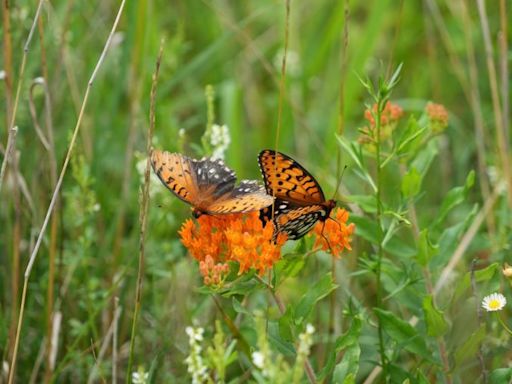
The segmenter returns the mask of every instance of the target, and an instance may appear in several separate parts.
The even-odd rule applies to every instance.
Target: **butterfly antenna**
[[[343,169],[340,176],[339,177],[339,183],[338,181],[336,189],[333,196],[334,199],[337,196],[339,189],[341,185],[341,182],[343,178],[345,172],[347,168],[347,166],[346,164],[343,168]]]

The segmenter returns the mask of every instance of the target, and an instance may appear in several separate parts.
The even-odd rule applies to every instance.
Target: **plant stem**
[[[163,39],[160,44],[160,48],[157,59],[155,71],[153,75],[150,99],[149,123],[146,146],[147,157],[144,178],[144,183],[142,187],[140,209],[139,215],[140,229],[139,252],[138,268],[134,312],[132,322],[129,355],[128,365],[126,373],[126,382],[130,384],[132,370],[135,339],[137,322],[141,304],[142,287],[142,283],[145,255],[145,239],[147,223],[147,214],[149,202],[150,169],[151,167],[150,160],[152,139],[155,122],[155,111],[156,89],[163,49]]]
[[[512,330],[510,329],[499,315],[499,313],[496,313],[496,318],[497,316],[498,320],[507,332],[511,335],[512,335]]]
[[[381,168],[381,139],[380,135],[381,127],[381,116],[385,103],[379,91],[379,98],[377,101],[377,110],[375,118],[376,138],[375,137],[376,149],[376,178],[377,186],[375,194],[377,209],[378,239],[376,274],[376,307],[381,308],[382,304],[382,294],[381,271],[383,255],[383,240],[384,232],[382,226],[382,215],[381,192],[382,185]],[[378,321],[379,352],[381,359],[381,364],[383,369],[384,381],[387,377],[387,360],[385,350],[382,325],[379,317],[377,317]]]

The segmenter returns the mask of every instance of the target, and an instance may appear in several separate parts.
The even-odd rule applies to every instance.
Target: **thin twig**
[[[490,29],[486,12],[485,5],[483,0],[477,0],[477,5],[482,31],[486,55],[486,60],[493,108],[496,137],[496,144],[499,154],[505,177],[509,207],[512,207],[512,179],[511,166],[507,146],[505,130],[503,123],[502,111],[499,96],[498,83],[496,70],[493,57],[493,48],[490,33]]]
[[[164,40],[161,40],[160,48],[157,59],[155,71],[152,78],[152,83],[150,99],[149,122],[146,146],[146,151],[147,157],[144,178],[144,183],[142,187],[140,210],[139,216],[140,228],[139,254],[137,280],[134,311],[132,323],[129,358],[126,376],[126,381],[128,384],[131,380],[131,374],[133,362],[133,356],[137,322],[141,304],[142,287],[142,283],[145,255],[145,237],[147,225],[147,215],[149,200],[150,170],[151,168],[150,157],[153,133],[155,122],[155,112],[156,90],[163,49]]]
[[[5,172],[12,150],[15,146],[16,137],[18,128],[14,127],[9,130],[9,132],[8,141],[6,147],[5,154],[0,171],[0,190],[1,192]]]
[[[118,353],[118,321],[115,321],[114,324],[112,340],[112,383],[117,383],[117,375]],[[121,312],[121,308],[119,305],[119,298],[115,296],[114,303],[114,319],[118,320]]]
[[[94,380],[98,374],[99,366],[105,354],[110,343],[109,344],[110,339],[114,337],[115,333],[114,331],[117,327],[117,323],[119,319],[120,313],[120,307],[117,307],[112,322],[109,327],[100,348],[97,358],[95,359],[95,363],[90,372],[87,382],[87,384],[91,384]],[[113,378],[111,383],[116,383]]]
[[[461,7],[457,9],[458,13],[462,14],[462,18],[467,50],[467,59],[469,72],[470,88],[470,104],[474,121],[475,140],[477,153],[478,174],[478,178],[482,195],[484,200],[488,199],[491,193],[486,168],[486,136],[484,128],[484,120],[481,106],[482,106],[479,88],[479,79],[475,51],[473,43],[473,30],[469,13],[465,2],[461,2]],[[495,242],[496,225],[494,216],[491,212],[486,218],[491,241]]]
[[[476,284],[475,274],[475,270],[477,263],[477,259],[473,259],[471,266],[470,280],[473,296],[475,297],[478,326],[480,327],[482,324],[482,308],[480,304],[480,300],[478,296],[478,292]],[[483,354],[482,343],[479,343],[477,352],[477,356],[479,361],[480,366],[480,370],[482,374],[483,382],[485,384],[487,384],[487,372],[484,358]]]
[[[9,384],[13,383],[19,340],[23,318],[29,277],[33,266],[47,226],[57,200],[65,173],[67,169],[83,117],[89,94],[95,79],[96,75],[104,60],[111,43],[112,38],[116,29],[126,0],[122,0],[115,20],[100,57],[88,82],[81,108],[61,171],[54,190],[47,212],[38,237],[28,263],[24,276],[24,283],[21,303],[16,335],[15,346],[9,373]],[[34,23],[28,38],[24,50],[24,58],[28,49],[28,44],[32,36],[35,24],[38,18],[42,2],[41,0],[39,4]],[[20,98],[18,89],[16,99]],[[12,119],[14,121],[15,112]]]
[[[500,31],[498,35],[499,49],[500,74],[501,92],[503,111],[503,124],[506,143],[509,143],[510,138],[509,113],[510,115],[509,80],[509,72],[508,59],[509,55],[508,46],[508,20],[509,20],[506,7],[507,5],[505,0],[500,0]]]
[[[2,60],[4,75],[5,89],[5,101],[6,121],[5,125],[7,130],[7,134],[9,134],[9,122],[11,121],[12,105],[12,98],[13,100],[12,89],[13,63],[12,56],[12,36],[10,22],[11,19],[9,2],[5,0],[1,1],[2,6],[3,32],[3,55]]]

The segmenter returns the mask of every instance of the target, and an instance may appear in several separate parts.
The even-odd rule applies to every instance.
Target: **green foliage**
[[[206,368],[201,382],[305,383],[315,381],[329,383],[360,383],[373,376],[373,383],[475,382],[498,383],[511,381],[508,354],[510,311],[479,313],[482,297],[499,290],[510,300],[511,284],[501,272],[503,262],[510,262],[512,222],[506,160],[499,147],[510,145],[509,127],[499,128],[511,120],[505,88],[495,96],[483,52],[494,52],[497,85],[505,85],[507,52],[484,46],[477,6],[469,2],[460,9],[440,2],[291,2],[288,22],[284,2],[264,0],[237,1],[129,1],[90,92],[73,153],[29,279],[14,379],[17,383],[111,382],[128,376],[133,382],[191,382],[185,359],[193,353],[186,326],[203,327],[197,354]],[[119,1],[87,2],[43,2],[40,24],[36,24],[21,79],[23,48],[35,15],[35,2],[8,2],[2,8],[0,114],[0,162],[4,162],[11,114],[19,131],[0,188],[0,383],[8,382],[7,371],[12,358],[26,267],[45,218],[79,113],[88,81],[110,31]],[[180,241],[178,232],[190,213],[189,207],[171,194],[152,173],[138,323],[135,332],[133,372],[126,372],[136,291],[140,246],[139,197],[147,156],[145,152],[152,74],[162,37],[163,55],[157,87],[153,147],[197,158],[216,154],[217,127],[225,125],[222,155],[240,179],[261,179],[255,156],[263,148],[275,147],[299,160],[320,183],[326,196],[350,211],[349,223],[356,225],[350,250],[337,259],[313,247],[315,238],[309,236],[283,246],[281,258],[268,275],[258,276],[255,271],[238,276],[238,265],[231,265],[225,286],[204,286],[197,265]],[[503,33],[501,8],[489,6],[486,13],[493,45]],[[287,43],[287,72],[280,92],[282,56]],[[445,105],[445,114],[433,111],[431,102]],[[259,366],[253,352],[262,352],[266,365]]]

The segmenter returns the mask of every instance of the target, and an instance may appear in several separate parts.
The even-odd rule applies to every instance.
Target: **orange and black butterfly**
[[[216,214],[243,213],[260,210],[272,204],[274,198],[266,194],[264,187],[256,181],[250,180],[242,180],[235,188],[236,178],[235,173],[225,165],[223,161],[206,158],[198,160],[176,153],[170,153],[166,151],[153,150],[151,156],[151,162],[153,169],[164,185],[172,191],[177,197],[193,206],[193,214],[196,218],[203,214]]]
[[[274,150],[267,149],[260,152],[258,159],[259,165],[264,178],[266,190],[268,194],[275,197],[273,219],[276,230],[275,237],[279,233],[286,233],[290,240],[299,239],[309,232],[318,220],[325,222],[329,217],[332,210],[336,205],[336,200],[326,200],[323,192],[320,186],[313,176],[296,161],[283,153],[277,152],[277,156]],[[261,209],[259,218],[264,222],[272,220],[272,206]]]

